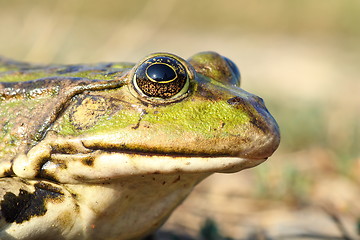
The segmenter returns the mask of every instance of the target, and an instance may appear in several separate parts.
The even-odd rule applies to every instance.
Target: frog
[[[172,213],[186,198],[197,184],[213,173],[233,173],[259,165],[271,156],[279,146],[280,140],[279,126],[268,110],[261,98],[242,89],[240,71],[233,61],[215,52],[199,52],[186,60],[174,54],[163,52],[153,53],[135,63],[119,62],[84,64],[32,64],[0,57],[0,239],[118,239],[125,240],[146,238],[159,229]]]

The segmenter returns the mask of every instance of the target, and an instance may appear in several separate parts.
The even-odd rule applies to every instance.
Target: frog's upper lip
[[[187,152],[151,151],[130,149],[105,148],[89,147],[86,148],[92,151],[101,151],[105,153],[112,154],[122,154],[144,156],[152,157],[156,157],[164,156],[162,157],[181,158],[218,158],[216,159],[223,158],[239,158],[256,161],[260,160],[263,161],[270,157],[275,150],[277,149],[278,145],[272,142],[276,140],[268,139],[268,143],[264,142],[265,143],[258,143],[257,147],[251,148],[245,152],[231,152],[227,153],[223,152],[219,153]]]

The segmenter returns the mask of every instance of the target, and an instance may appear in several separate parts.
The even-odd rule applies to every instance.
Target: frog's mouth
[[[13,163],[12,170],[17,176],[25,178],[41,178],[63,183],[100,182],[132,176],[142,176],[154,174],[195,174],[208,175],[215,172],[230,173],[253,167],[263,162],[274,152],[278,145],[279,139],[278,135],[268,136],[262,139],[258,136],[253,145],[247,144],[246,148],[239,146],[239,142],[228,141],[226,145],[214,145],[211,141],[204,145],[211,146],[209,151],[192,147],[179,148],[174,153],[164,148],[157,148],[144,147],[132,148],[112,140],[109,134],[107,138],[92,136],[87,138],[79,137],[61,137],[50,132],[46,137],[26,154],[17,157]],[[215,147],[221,147],[222,151],[217,151]]]
[[[217,156],[213,157],[207,156],[194,156],[168,155],[152,154],[148,153],[144,154],[132,153],[113,152],[101,150],[96,150],[90,153],[78,154],[69,154],[55,153],[51,155],[51,159],[41,166],[40,176],[49,179],[54,179],[59,182],[67,183],[76,182],[96,182],[110,179],[114,179],[131,176],[141,176],[153,174],[210,174],[215,172],[228,173],[236,172],[244,169],[253,167],[263,162],[267,158],[259,159],[252,159],[236,157]]]

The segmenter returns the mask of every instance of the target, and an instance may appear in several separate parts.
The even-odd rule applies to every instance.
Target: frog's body
[[[0,188],[0,239],[138,239],[156,230],[199,181],[214,172],[234,172],[260,164],[275,151],[279,143],[279,131],[275,121],[265,107],[261,99],[239,88],[240,77],[236,67],[231,61],[215,53],[209,52],[198,54],[186,61],[174,55],[162,53],[152,55],[136,64],[119,63],[90,65],[64,65],[38,66],[0,59]]]

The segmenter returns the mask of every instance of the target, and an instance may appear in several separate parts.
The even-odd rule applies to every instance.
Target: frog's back
[[[79,77],[91,79],[104,80],[110,80],[115,78],[121,75],[128,70],[135,65],[131,63],[120,63],[122,62],[113,63],[82,64],[64,65],[58,64],[48,65],[32,64],[24,62],[16,61],[2,57],[0,55],[0,82],[18,82],[31,81],[43,78],[56,77]]]

